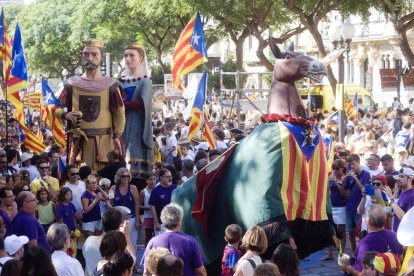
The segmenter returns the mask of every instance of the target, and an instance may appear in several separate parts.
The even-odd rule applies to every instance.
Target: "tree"
[[[383,11],[392,23],[397,34],[397,39],[402,52],[405,58],[409,64],[414,65],[414,55],[407,38],[407,32],[414,27],[414,11],[412,11],[412,1],[402,0],[380,0],[376,1],[371,1],[377,5],[378,10]]]

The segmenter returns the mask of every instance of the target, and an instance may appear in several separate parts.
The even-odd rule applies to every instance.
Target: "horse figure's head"
[[[269,42],[271,49],[276,59],[273,74],[273,78],[278,81],[287,82],[296,81],[304,77],[309,77],[314,81],[318,83],[322,81],[323,77],[326,76],[325,68],[324,64],[320,61],[312,59],[312,58],[299,53],[294,52],[294,47],[293,42],[290,44],[287,51],[283,52],[279,49],[272,37]]]

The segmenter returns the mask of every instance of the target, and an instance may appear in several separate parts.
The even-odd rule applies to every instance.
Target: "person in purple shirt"
[[[414,205],[414,191],[413,187],[414,171],[411,167],[404,167],[399,170],[399,175],[393,177],[397,180],[397,184],[393,193],[389,187],[385,187],[385,191],[388,199],[389,199],[388,205],[392,207],[394,214],[393,229],[396,233],[401,220],[407,211],[409,211]],[[399,191],[402,193],[399,196]],[[396,200],[398,197],[398,201]]]
[[[38,245],[45,248],[50,255],[51,251],[51,248],[47,241],[47,237],[41,224],[36,220],[35,215],[37,209],[36,196],[32,192],[26,191],[21,191],[16,199],[18,211],[16,215],[12,221],[13,233],[18,236],[27,236],[29,239],[28,248]]]
[[[204,258],[201,250],[195,238],[180,232],[183,216],[183,210],[178,204],[171,203],[164,207],[161,213],[161,221],[166,228],[166,232],[155,237],[150,240],[145,250],[141,263],[144,264],[144,275],[146,275],[146,257],[151,249],[158,247],[163,247],[168,249],[172,254],[181,258],[184,262],[184,275],[189,276],[197,275],[198,276],[206,276],[207,274],[204,264]]]
[[[0,216],[2,217],[4,226],[5,226],[6,230],[4,237],[6,237],[12,234],[13,234],[11,219],[9,213],[10,208],[14,205],[14,201],[15,197],[11,189],[7,187],[3,187],[1,188],[0,189]]]
[[[171,197],[172,193],[177,186],[172,183],[172,175],[170,171],[166,169],[162,169],[159,174],[160,178],[160,184],[153,188],[150,196],[148,204],[149,205],[154,222],[156,232],[161,230],[160,221],[160,217],[162,209],[171,202]],[[165,230],[163,228],[162,232]]]
[[[368,234],[365,238],[361,240],[355,253],[356,260],[353,266],[348,263],[341,266],[341,269],[351,275],[359,275],[358,272],[361,272],[363,267],[363,258],[366,252],[371,251],[375,251],[382,253],[391,252],[402,258],[403,250],[403,246],[398,242],[396,233],[390,230],[384,229],[387,217],[385,212],[382,206],[378,204],[371,204],[368,210],[366,217],[368,230]]]
[[[57,207],[56,214],[56,221],[59,223],[65,223],[70,231],[75,231],[76,217],[76,209],[73,203],[71,202],[72,198],[72,193],[71,189],[67,187],[64,187],[60,190],[58,198],[60,203]]]
[[[395,171],[394,161],[393,157],[389,154],[386,154],[382,156],[380,160],[381,162],[381,164],[386,176],[391,175],[398,175],[398,171],[396,169]]]
[[[349,233],[351,249],[351,256],[353,256],[356,248],[356,228],[360,221],[361,216],[357,213],[357,208],[362,198],[362,190],[364,190],[366,185],[369,184],[370,178],[370,173],[361,169],[360,160],[359,155],[355,154],[351,154],[348,159],[348,162],[350,166],[350,171],[345,179],[344,185],[344,189],[348,195],[348,199],[346,205],[346,231]]]

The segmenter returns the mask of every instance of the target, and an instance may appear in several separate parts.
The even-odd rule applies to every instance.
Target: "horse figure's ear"
[[[295,42],[291,41],[288,47],[288,51],[293,52],[294,52],[294,43]]]
[[[269,45],[273,54],[274,55],[276,59],[282,59],[283,57],[283,55],[281,51],[277,45],[274,38],[272,37],[270,38],[269,39]]]

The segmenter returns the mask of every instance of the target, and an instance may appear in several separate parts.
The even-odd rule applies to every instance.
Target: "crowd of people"
[[[19,138],[18,124],[14,119],[7,120],[7,126],[0,127],[0,268],[2,275],[129,275],[140,270],[147,275],[207,275],[205,259],[196,238],[181,232],[183,208],[171,202],[173,191],[236,143],[242,140],[260,123],[260,115],[239,122],[234,115],[222,111],[218,100],[214,97],[208,105],[211,114],[209,123],[215,140],[214,149],[198,135],[188,141],[189,119],[184,119],[182,103],[178,102],[173,108],[167,108],[162,112],[151,112],[150,80],[147,75],[145,52],[141,46],[128,45],[124,51],[129,73],[118,82],[100,75],[99,65],[102,60],[102,44],[97,41],[87,41],[82,52],[85,75],[69,78],[59,99],[66,110],[58,110],[55,115],[64,122],[69,130],[67,149],[60,148],[53,140],[53,131],[34,117],[29,125],[33,133],[41,133],[47,150],[35,155]],[[336,126],[331,123],[328,115],[318,111],[314,115],[326,147],[328,164],[332,168],[329,181],[332,221],[341,245],[339,264],[341,270],[351,275],[397,275],[402,267],[410,274],[414,270],[412,258],[409,265],[401,264],[405,250],[398,240],[396,233],[401,220],[414,204],[414,162],[412,158],[414,141],[414,107],[403,109],[399,103],[393,103],[393,107],[383,114],[374,108],[365,111],[360,110],[349,117],[344,143],[338,142]],[[261,226],[253,226],[244,233],[239,225],[231,224],[225,230],[224,236],[227,244],[223,250],[221,275],[299,275],[299,258],[291,244],[280,244],[273,253],[271,260],[264,260],[261,256],[269,246],[266,235]],[[138,239],[142,234],[146,250],[142,259],[138,257]],[[329,248],[325,260],[333,259],[333,249]],[[346,245],[347,234],[350,242],[350,251]],[[101,102],[100,109],[94,108]]]

